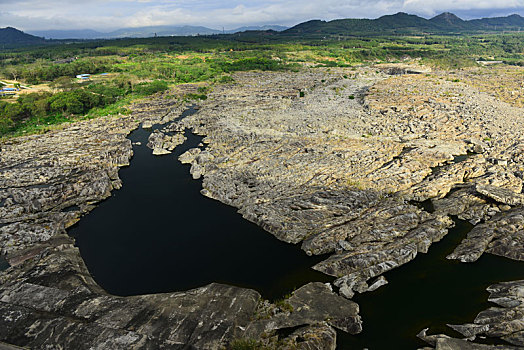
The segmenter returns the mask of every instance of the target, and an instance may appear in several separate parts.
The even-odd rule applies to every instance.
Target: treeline
[[[146,83],[141,83],[134,85],[130,81],[122,80],[119,82],[109,84],[105,83],[91,84],[85,87],[76,88],[68,91],[62,91],[54,94],[49,92],[39,93],[33,93],[22,95],[14,102],[0,101],[0,137],[21,127],[27,120],[51,117],[55,119],[58,117],[66,118],[72,116],[84,115],[94,108],[108,106],[127,96],[132,95],[137,97],[150,95],[168,89],[168,83],[164,81],[157,81]]]
[[[51,124],[63,121],[72,116],[97,113],[105,113],[114,106],[118,108],[135,96],[146,96],[165,89],[171,84],[202,82],[232,82],[231,72],[257,70],[269,71],[294,70],[306,64],[310,67],[345,67],[366,62],[392,62],[406,58],[421,58],[422,62],[442,67],[459,68],[475,64],[478,59],[499,60],[512,64],[524,65],[524,33],[473,35],[429,35],[407,36],[396,35],[367,37],[335,34],[312,38],[301,36],[291,38],[253,32],[235,36],[189,37],[174,37],[93,41],[19,48],[9,51],[0,49],[0,77],[28,84],[47,83],[55,92],[22,95],[16,100],[0,100],[0,134],[21,129],[30,122]],[[83,73],[93,74],[92,81],[77,82],[72,78]],[[96,77],[97,73],[114,73]]]
[[[102,73],[111,70],[111,68],[117,61],[113,58],[91,58],[87,59],[81,59],[65,64],[56,64],[45,62],[40,62],[24,65],[11,65],[1,68],[1,74],[15,80],[20,80],[30,84],[38,84],[44,82],[52,81],[59,77],[74,77],[79,74],[89,73],[92,74]]]

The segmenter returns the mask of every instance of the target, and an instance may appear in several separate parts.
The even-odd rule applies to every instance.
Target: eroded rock
[[[501,307],[492,307],[482,312],[477,316],[472,324],[458,325],[448,325],[453,329],[464,335],[470,341],[459,339],[454,339],[444,335],[440,335],[426,336],[426,329],[420,333],[419,337],[432,345],[437,349],[522,349],[524,345],[524,281],[505,282],[493,285],[487,288],[490,293],[489,301],[497,304]],[[500,338],[515,346],[498,345],[498,346],[478,344],[473,342],[477,336],[483,336]]]
[[[318,282],[312,282],[298,289],[287,299],[283,301],[287,305],[287,312],[278,313],[267,319],[263,319],[253,322],[247,330],[247,334],[258,336],[263,333],[271,332],[275,330],[305,325],[314,325],[325,321],[331,326],[351,334],[356,334],[362,331],[362,322],[358,314],[359,310],[358,304],[339,296],[332,291],[330,287],[325,284]]]

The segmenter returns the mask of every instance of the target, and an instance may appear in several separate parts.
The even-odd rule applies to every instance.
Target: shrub
[[[165,81],[161,80],[157,80],[150,83],[141,83],[135,86],[133,90],[139,95],[148,96],[146,95],[151,95],[158,92],[167,90],[168,88],[168,83]]]
[[[233,350],[258,350],[263,349],[263,347],[259,342],[254,339],[246,338],[240,338],[232,341],[229,346],[228,349]]]
[[[223,75],[225,76],[221,76],[218,80],[219,83],[231,83],[235,82],[234,78],[229,75]]]

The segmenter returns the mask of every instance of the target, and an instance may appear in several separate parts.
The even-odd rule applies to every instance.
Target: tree
[[[60,93],[53,96],[49,99],[49,106],[51,112],[59,112],[73,114],[79,114],[83,113],[84,109],[84,105],[77,97],[74,93],[70,92],[63,92],[65,93]]]
[[[9,66],[11,67],[7,67],[5,70],[9,77],[10,76],[13,80],[17,81],[17,80],[20,75],[20,74],[17,68],[15,67]]]
[[[50,85],[51,87],[64,91],[69,91],[73,89],[74,85],[73,79],[69,77],[65,76],[61,76],[63,77],[56,78]]]

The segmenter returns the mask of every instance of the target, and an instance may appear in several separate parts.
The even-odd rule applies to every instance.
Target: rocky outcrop
[[[467,238],[447,257],[450,259],[457,259],[463,262],[475,262],[485,251],[494,254],[517,260],[524,261],[524,208],[519,207],[496,215],[490,220],[476,226],[468,233]]]
[[[183,134],[178,133],[174,135],[167,135],[160,131],[156,130],[149,136],[147,147],[153,150],[153,155],[162,155],[169,154],[179,145],[183,144],[186,139]]]
[[[118,174],[119,167],[128,165],[132,154],[131,142],[125,136],[138,125],[129,118],[103,118],[93,121],[83,122],[68,126],[63,129],[45,134],[13,139],[2,144],[0,155],[0,196],[2,203],[0,210],[0,248],[2,254],[6,254],[11,264],[17,264],[39,251],[38,245],[49,240],[57,235],[65,233],[65,229],[78,221],[79,217],[92,209],[94,204],[108,197],[113,189],[120,189],[121,183]]]
[[[300,244],[308,254],[334,254],[314,268],[338,278],[337,285],[345,296],[369,289],[368,280],[410,261],[420,252],[426,252],[431,244],[440,240],[452,225],[449,214],[475,223],[489,220],[519,204],[523,182],[518,171],[523,147],[520,142],[515,142],[503,131],[507,124],[519,131],[523,128],[516,122],[522,111],[463,85],[442,81],[435,86],[432,75],[402,76],[387,79],[383,74],[363,69],[349,77],[344,70],[305,72],[289,75],[285,73],[242,73],[235,76],[236,85],[216,88],[198,114],[183,122],[205,136],[206,157],[197,161],[198,150],[189,150],[179,159],[192,165],[192,173],[195,178],[204,176],[202,194],[238,208],[243,217],[256,223],[283,241]],[[412,205],[408,201],[431,201],[436,211],[431,214]],[[505,256],[520,255],[514,239],[503,247],[509,251]],[[296,90],[305,91],[304,97],[287,98]]]
[[[430,344],[434,346],[434,348],[422,348],[425,350],[433,349],[440,350],[517,350],[522,349],[519,347],[510,346],[502,345],[488,345],[484,344],[472,343],[466,340],[460,339],[451,338],[445,335],[425,336],[421,334],[420,337],[426,341]]]
[[[522,165],[524,161],[524,134],[521,108],[513,107],[468,87],[428,74],[389,76],[375,69],[363,67],[353,71],[340,68],[305,70],[298,72],[252,72],[235,74],[235,84],[216,87],[196,114],[176,122],[176,129],[165,128],[153,133],[148,143],[157,155],[169,152],[182,140],[180,131],[189,128],[204,137],[205,151],[193,149],[180,156],[180,161],[190,164],[193,178],[203,178],[202,194],[237,208],[239,213],[283,241],[300,245],[309,254],[331,254],[314,268],[337,278],[338,295],[325,285],[313,283],[300,288],[280,305],[262,301],[255,291],[214,284],[187,292],[124,298],[107,295],[92,280],[65,230],[121,185],[117,169],[127,164],[132,154],[131,143],[124,137],[142,121],[146,127],[166,123],[178,117],[182,108],[175,99],[163,98],[137,104],[134,115],[83,122],[41,135],[13,139],[2,144],[0,156],[0,248],[13,267],[1,273],[0,305],[3,317],[0,340],[37,348],[59,343],[74,347],[142,348],[177,347],[217,348],[242,337],[274,338],[307,348],[335,346],[334,328],[356,334],[361,328],[357,305],[349,300],[355,293],[373,290],[386,283],[381,274],[411,261],[444,236],[453,224],[448,215],[454,215],[478,225],[450,257],[472,262],[485,252],[522,260]],[[278,337],[278,331],[296,327],[289,336]],[[90,334],[91,342],[79,343],[80,334]],[[447,339],[443,346],[456,346],[463,341]],[[416,202],[431,203],[432,210]]]
[[[206,164],[208,164],[208,167],[214,168],[211,162],[215,157],[209,152],[205,150],[203,151],[199,148],[192,148],[179,156],[179,161],[183,164],[191,164],[190,173],[194,179],[199,179],[205,174],[206,170]]]
[[[509,189],[503,188],[498,187],[490,185],[482,185],[480,184],[476,186],[476,191],[481,194],[496,201],[496,202],[513,206],[518,206],[524,204],[524,195],[515,192]]]
[[[493,285],[487,289],[490,294],[489,301],[499,305],[499,307],[492,307],[482,312],[477,316],[472,324],[458,325],[448,325],[454,330],[464,335],[468,340],[455,339],[442,335],[426,336],[426,329],[418,335],[437,349],[524,349],[524,281],[522,281],[506,282]],[[485,336],[493,338],[501,338],[512,346],[501,345],[497,346],[477,344],[473,342],[478,336]]]
[[[270,315],[266,309],[259,316],[261,319],[250,324],[247,330],[247,334],[258,337],[262,334],[276,330],[289,328],[306,325],[314,325],[325,322],[331,326],[351,334],[356,334],[362,331],[362,322],[358,314],[359,308],[357,304],[351,301],[339,296],[333,292],[330,286],[319,282],[314,282],[306,285],[298,289],[287,299],[279,303],[284,305],[282,312]]]
[[[0,275],[0,340],[34,349],[42,349],[58,345],[65,348],[86,349],[97,348],[128,349],[185,348],[190,345],[202,349],[216,349],[237,336],[252,320],[261,297],[256,291],[217,284],[213,284],[187,292],[127,297],[119,297],[106,294],[92,279],[72,239],[65,235],[55,237],[44,246],[39,254],[15,267],[9,269]]]
[[[352,291],[363,292],[373,289],[366,282],[370,279],[413,260],[419,252],[426,253],[432,243],[440,240],[447,232],[447,228],[453,225],[452,221],[447,217],[433,217],[432,215],[414,208],[408,213],[405,208],[391,206],[386,210],[372,211],[368,212],[374,219],[365,216],[348,224],[357,234],[343,242],[341,252],[316,265],[314,268],[327,274],[338,277],[335,284],[346,297],[352,297]]]
[[[98,348],[127,349],[188,348],[214,349],[224,346],[239,334],[252,319],[260,298],[257,291],[215,284],[186,292],[130,297],[109,296],[93,281],[72,239],[65,234],[65,229],[76,222],[98,202],[108,197],[113,189],[121,187],[117,168],[127,165],[132,154],[131,142],[125,136],[138,125],[137,121],[143,120],[156,124],[172,120],[179,115],[181,108],[178,102],[162,99],[138,107],[133,115],[99,119],[66,126],[62,129],[45,134],[10,140],[2,144],[0,188],[1,199],[0,216],[0,242],[2,251],[12,267],[0,272],[0,341],[36,349],[55,347],[86,349]]]
[[[71,237],[65,235],[65,229],[79,220],[81,216],[94,208],[96,203],[108,197],[113,189],[119,188],[118,168],[127,165],[132,154],[131,142],[125,136],[142,121],[155,125],[173,120],[181,113],[180,105],[161,98],[157,105],[152,102],[138,106],[132,115],[83,122],[41,135],[11,140],[2,145],[1,160],[1,176],[0,244],[10,267],[2,265],[0,273],[0,341],[36,349],[55,347],[82,349],[102,348],[121,349],[193,348],[204,349],[225,348],[232,340],[246,336],[245,331],[257,320],[256,313],[262,304],[274,310],[274,305],[262,300],[256,291],[217,284],[213,284],[185,292],[125,297],[108,295],[92,279]],[[296,307],[291,323],[302,326],[283,340],[291,348],[317,349],[334,348],[337,334],[325,321],[333,316],[331,324],[347,331],[358,332],[361,328],[357,305],[335,294],[322,285],[312,289],[298,290],[290,300]],[[176,125],[154,133],[149,142],[153,149],[168,150],[178,144],[183,127]],[[201,163],[204,170],[215,157],[205,150],[190,159],[193,169]],[[287,324],[287,315],[280,311],[269,316],[282,325],[274,327],[264,336],[274,337],[276,332]],[[316,298],[330,300],[330,308],[314,304]],[[307,303],[314,307],[310,313]]]
[[[286,349],[313,350],[317,349],[328,350],[336,350],[336,331],[325,322],[316,325],[300,328],[287,337],[282,343],[281,349]]]

